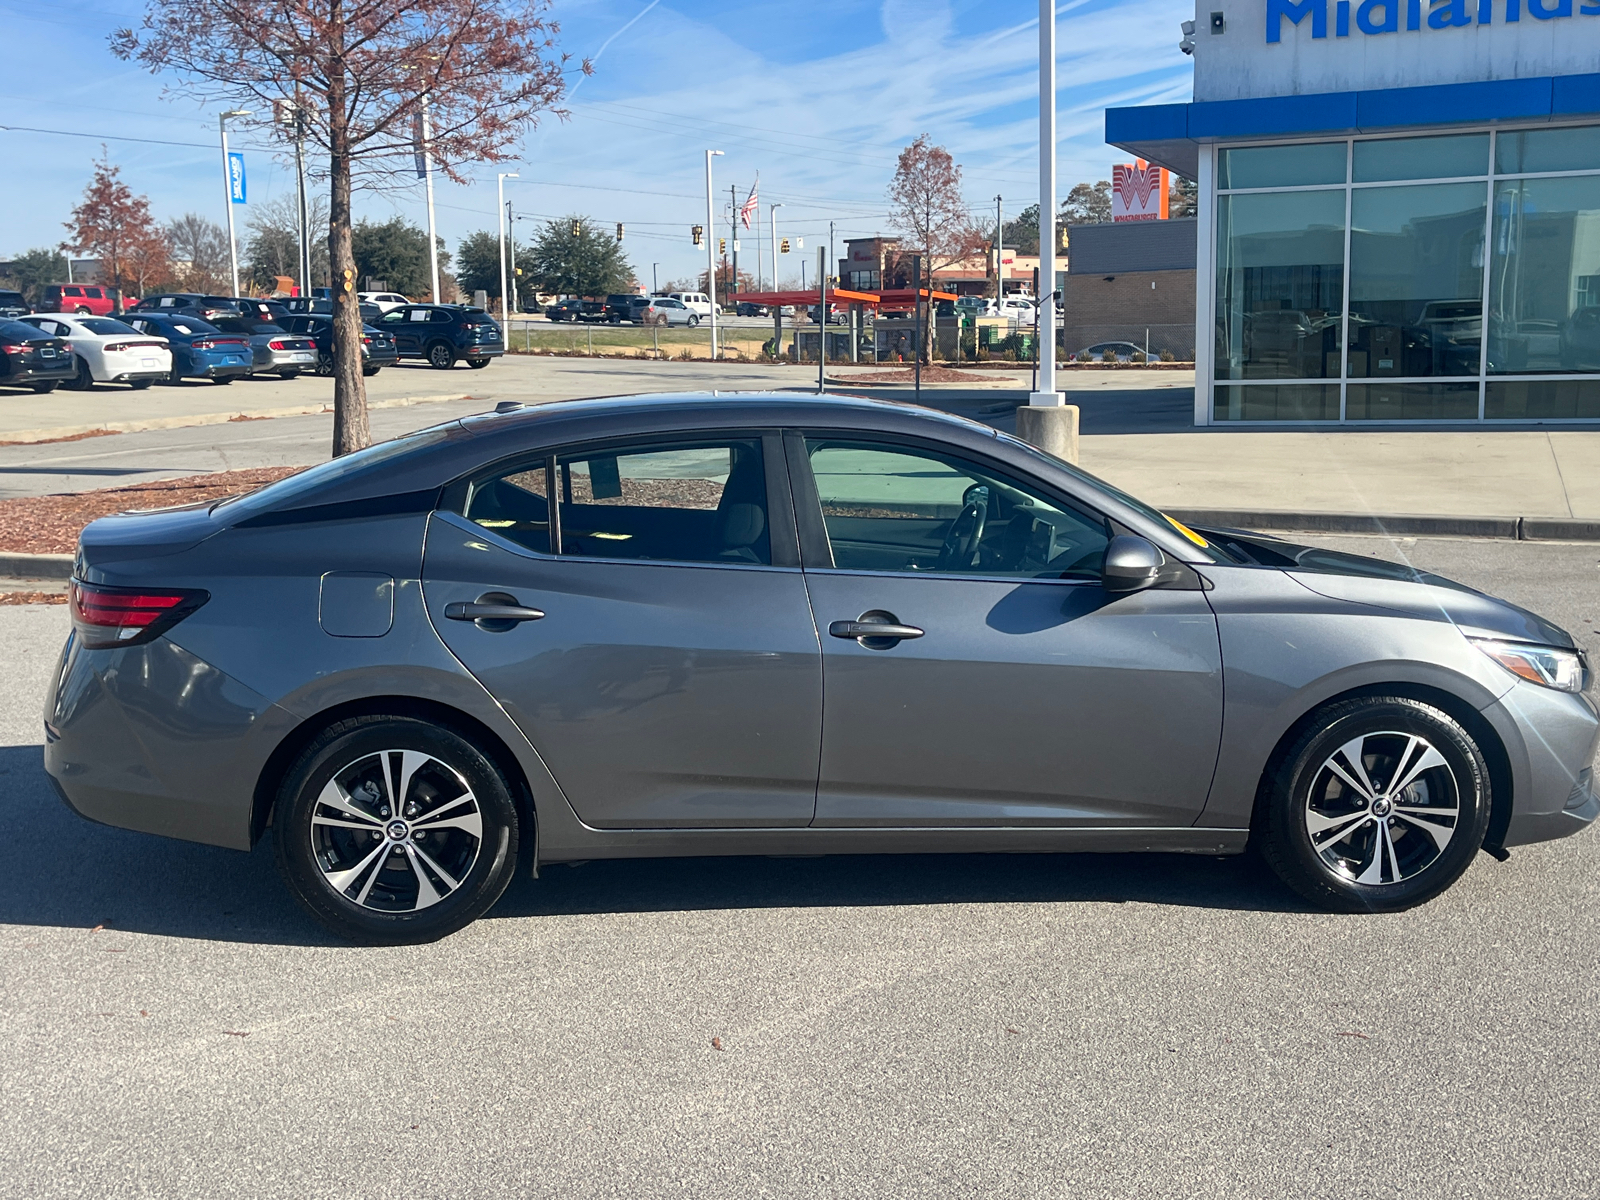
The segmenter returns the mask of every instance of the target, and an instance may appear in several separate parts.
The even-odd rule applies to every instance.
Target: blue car
[[[139,312],[128,315],[126,322],[143,334],[166,338],[172,353],[172,369],[168,382],[176,384],[185,378],[202,378],[225,384],[236,378],[251,374],[253,367],[253,349],[249,338],[243,335],[226,333],[200,318],[184,314],[156,314]]]

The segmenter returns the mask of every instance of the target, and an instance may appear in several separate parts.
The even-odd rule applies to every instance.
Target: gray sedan
[[[252,317],[220,317],[211,323],[224,332],[248,336],[252,345],[253,369],[255,373],[276,373],[285,380],[296,378],[299,374],[313,369],[317,362],[316,344],[307,337],[291,333],[277,324]]]
[[[1407,909],[1448,888],[1479,852],[1574,834],[1600,814],[1589,771],[1600,723],[1588,696],[1590,668],[1568,634],[1528,611],[1431,575],[1233,530],[1190,530],[1099,480],[980,424],[901,405],[837,397],[668,395],[517,406],[441,425],[337,459],[230,502],[101,518],[83,532],[72,591],[73,627],[46,703],[46,766],[68,804],[91,820],[248,851],[270,829],[285,882],[311,913],[347,939],[388,944],[439,938],[484,913],[520,867],[609,857],[914,852],[1158,851],[1216,856],[1256,849],[1292,889],[1319,905],[1355,913]]]

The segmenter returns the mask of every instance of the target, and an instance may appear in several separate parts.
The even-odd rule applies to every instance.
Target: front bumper
[[[1596,796],[1592,765],[1600,738],[1600,715],[1588,696],[1563,693],[1521,681],[1482,713],[1496,728],[1512,762],[1513,808],[1500,845],[1508,847],[1565,837],[1585,829],[1600,816],[1600,797]]]

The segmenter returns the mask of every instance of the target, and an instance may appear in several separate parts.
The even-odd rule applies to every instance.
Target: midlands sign
[[[1515,24],[1526,18],[1531,21],[1549,21],[1573,17],[1575,11],[1582,15],[1600,15],[1600,0],[1426,0],[1333,0],[1266,0],[1266,42],[1280,43],[1284,21],[1297,26],[1309,20],[1313,40],[1329,37],[1331,8],[1333,37],[1351,37],[1352,28],[1364,35],[1395,33],[1401,30],[1443,29],[1496,23],[1496,15],[1501,23]]]

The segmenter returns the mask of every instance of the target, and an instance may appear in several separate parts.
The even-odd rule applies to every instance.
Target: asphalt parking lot
[[[1595,832],[1478,861],[1452,890],[1420,911],[1374,918],[1316,913],[1239,860],[1075,856],[689,860],[561,866],[517,883],[487,919],[436,946],[359,950],[329,941],[278,885],[267,846],[248,856],[93,826],[65,811],[40,770],[40,700],[66,625],[64,608],[0,608],[10,665],[0,704],[0,867],[1,1195],[925,1197],[1576,1197],[1600,1194],[1600,916],[1600,842]],[[1531,606],[1600,649],[1600,548],[1579,544],[1321,539],[1342,548],[1402,557]]]

